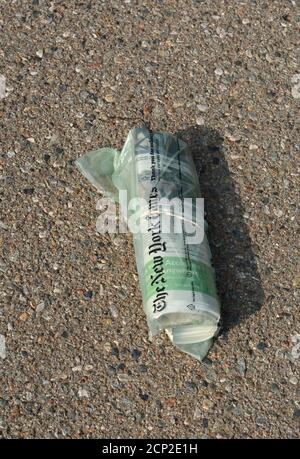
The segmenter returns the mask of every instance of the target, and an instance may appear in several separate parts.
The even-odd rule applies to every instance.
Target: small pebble
[[[203,117],[200,116],[196,118],[196,124],[200,126],[203,126],[205,123],[205,121]]]
[[[116,368],[114,366],[110,365],[108,365],[107,368],[107,373],[111,376],[116,374]]]
[[[177,108],[181,107],[185,105],[185,101],[183,100],[175,100],[173,103],[173,107],[176,108]]]
[[[275,208],[274,213],[278,218],[281,218],[284,214],[282,210],[280,209],[276,209]]]
[[[61,147],[56,146],[55,149],[55,153],[58,155],[63,155],[64,153],[64,149]]]
[[[204,104],[198,104],[197,107],[200,112],[206,112],[208,109],[208,105]]]
[[[226,31],[223,29],[219,27],[217,27],[216,30],[217,35],[222,39],[224,39],[226,35]]]
[[[299,287],[300,285],[300,274],[297,274],[294,278],[292,282],[292,286],[295,288]]]
[[[147,401],[149,399],[149,395],[144,393],[139,393],[139,397],[144,401]]]
[[[139,371],[142,373],[146,373],[147,372],[147,368],[146,365],[139,365]]]
[[[39,303],[36,307],[35,312],[36,310],[36,314],[40,314],[45,308],[45,302],[43,302]]]
[[[60,90],[58,91],[62,93],[67,91],[67,85],[63,84],[60,84],[58,89]]]
[[[244,376],[245,376],[246,370],[246,363],[244,359],[243,358],[239,358],[237,361],[238,370],[241,375]]]
[[[111,348],[111,353],[114,357],[115,356],[119,357],[119,351],[118,347],[115,346]]]
[[[82,370],[82,366],[74,366],[76,367],[72,367],[72,372],[81,372]]]
[[[112,317],[115,318],[119,317],[118,316],[118,310],[116,306],[112,304],[113,305],[109,305],[109,309]]]
[[[233,405],[232,410],[231,410],[234,415],[236,416],[240,416],[242,414],[242,410],[240,406],[238,405]]]
[[[40,49],[36,51],[36,56],[40,58],[41,60],[43,57],[43,49]]]
[[[194,412],[193,417],[194,419],[198,419],[202,417],[202,413],[200,409],[198,408],[200,407],[196,407]]]
[[[195,390],[197,389],[197,385],[193,382],[191,381],[187,381],[185,384],[188,389]]]
[[[204,399],[202,402],[202,408],[204,411],[208,411],[213,407],[214,403],[209,399]]]
[[[289,380],[290,383],[294,385],[297,385],[298,381],[298,378],[295,376],[291,376]]]
[[[104,100],[109,103],[113,103],[115,99],[113,94],[108,94],[104,96]]]
[[[130,375],[123,373],[119,373],[118,375],[118,379],[122,382],[126,383],[127,382],[132,380],[130,379],[132,379]]]
[[[250,144],[249,146],[249,150],[257,150],[258,148],[258,146],[254,144]]]
[[[202,422],[204,428],[208,428],[209,424],[209,423],[208,419],[204,418]]]
[[[78,391],[78,394],[80,398],[89,398],[89,394],[87,390],[85,389],[80,388]]]
[[[256,421],[256,424],[261,427],[263,427],[267,425],[267,419],[265,417],[261,416],[262,417],[258,417]]]
[[[156,400],[155,403],[156,406],[161,410],[163,407],[163,405],[161,401],[160,400]]]
[[[300,82],[300,73],[296,74],[295,73],[292,77],[291,81],[293,82],[291,83],[296,83]]]
[[[24,194],[28,195],[32,195],[34,192],[34,188],[26,188],[24,189],[23,190]]]
[[[88,300],[92,299],[93,295],[93,291],[91,290],[89,290],[84,293],[84,297]]]
[[[224,73],[223,70],[220,68],[216,68],[214,73],[218,76],[224,75],[222,74]]]
[[[162,420],[159,420],[157,425],[158,425],[159,428],[165,428],[166,427],[166,423]]]
[[[273,383],[271,387],[272,388],[272,392],[276,394],[276,395],[280,395],[280,391],[279,386],[275,383]]]
[[[131,355],[134,360],[138,360],[141,355],[141,352],[137,349],[133,349],[133,352],[132,350]]]
[[[233,142],[239,142],[237,141],[241,140],[241,136],[239,134],[235,133],[236,134],[231,133],[228,131],[225,132],[225,137],[229,140]]]
[[[256,347],[257,347],[258,350],[263,350],[267,348],[267,345],[263,342],[259,342]]]
[[[274,152],[270,155],[270,157],[271,161],[276,162],[278,159],[278,154]]]
[[[90,364],[88,364],[84,366],[84,371],[89,371],[93,370],[94,366]]]
[[[135,416],[135,421],[138,423],[142,422],[144,420],[145,416],[145,414],[143,413],[136,413]]]
[[[24,322],[28,319],[29,316],[27,312],[23,312],[19,317],[19,321],[20,320]]]

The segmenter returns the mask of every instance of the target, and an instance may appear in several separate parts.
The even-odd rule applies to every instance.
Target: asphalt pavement
[[[291,438],[299,437],[300,402],[299,397],[300,335],[299,320],[299,231],[297,220],[299,193],[299,3],[295,1],[201,1],[181,0],[153,1],[5,0],[0,2],[0,183],[1,203],[0,226],[0,435],[5,438]],[[96,230],[98,194],[77,170],[73,162],[87,151],[102,146],[121,148],[129,129],[147,121],[152,129],[176,133],[189,142],[193,152],[205,201],[210,240],[222,308],[221,332],[203,364],[178,351],[163,334],[150,343],[138,282],[131,234],[100,235]]]

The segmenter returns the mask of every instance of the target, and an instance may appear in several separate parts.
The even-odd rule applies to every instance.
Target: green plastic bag
[[[100,191],[113,200],[118,201],[121,192],[126,192],[127,200],[120,199],[121,211],[129,225],[130,219],[135,222],[133,233],[136,260],[144,307],[151,337],[162,330],[166,331],[171,340],[178,348],[200,360],[206,355],[218,330],[218,324],[220,316],[220,305],[216,291],[214,271],[211,265],[211,255],[205,231],[201,232],[201,225],[205,225],[203,213],[197,204],[201,196],[198,178],[191,154],[186,143],[172,135],[164,133],[155,133],[144,127],[131,129],[121,152],[108,148],[91,151],[77,160],[76,164],[85,177]],[[192,237],[195,233],[203,237]]]

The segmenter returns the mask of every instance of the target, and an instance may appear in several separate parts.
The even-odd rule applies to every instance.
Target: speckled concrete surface
[[[298,237],[296,224],[299,150],[297,127],[300,91],[297,43],[300,6],[296,1],[125,1],[48,1],[2,0],[0,4],[0,108],[1,250],[0,369],[0,432],[4,438],[87,438],[96,437],[211,438],[298,437],[300,412],[298,379],[300,358]],[[163,335],[152,343],[148,342],[130,235],[101,236],[95,232],[97,194],[74,167],[74,160],[89,149],[108,144],[120,148],[129,129],[143,121],[149,121],[153,129],[179,132],[192,146],[206,203],[209,232],[223,309],[222,331],[204,364],[178,352]]]

